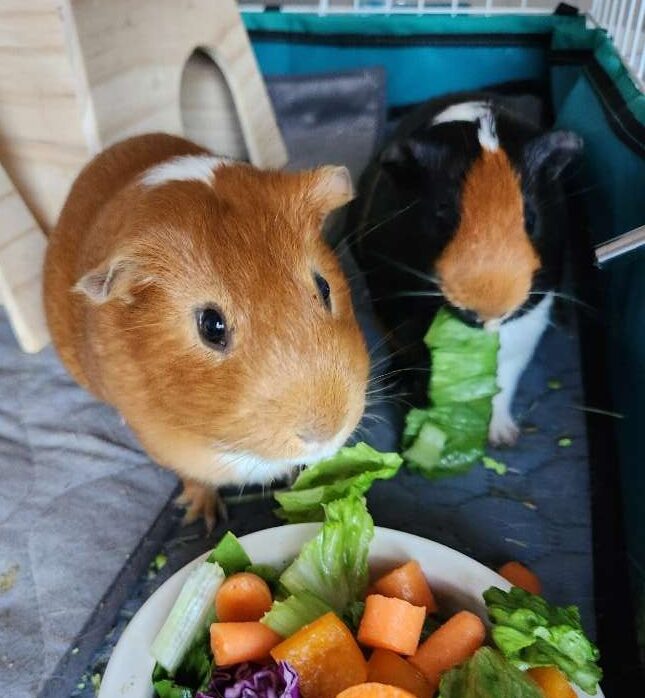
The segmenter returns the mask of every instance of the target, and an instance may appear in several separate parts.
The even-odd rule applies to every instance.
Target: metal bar
[[[611,9],[607,21],[606,26],[609,36],[613,38],[616,20],[619,8],[619,0],[613,0],[611,4]]]
[[[636,62],[637,50],[640,43],[645,17],[645,0],[641,0],[641,4],[637,21],[634,30],[632,48],[629,59],[630,66],[635,67]]]
[[[626,29],[620,49],[622,55],[626,56],[627,54],[628,44],[630,37],[633,25],[636,8],[638,4],[638,0],[633,0],[630,3],[628,16],[625,22],[625,29]]]
[[[598,264],[601,265],[611,260],[645,246],[645,225],[635,229],[614,238],[602,244],[595,247],[595,255]]]
[[[627,0],[621,0],[619,8],[616,14],[616,19],[612,33],[616,47],[618,47],[620,41],[626,30],[625,23],[625,13],[627,5]]]

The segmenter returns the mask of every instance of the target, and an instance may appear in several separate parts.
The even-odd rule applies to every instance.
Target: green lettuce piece
[[[514,587],[507,593],[492,586],[483,594],[490,618],[493,623],[492,636],[496,645],[508,659],[520,669],[543,666],[557,666],[574,683],[592,696],[596,693],[598,684],[602,677],[602,671],[597,664],[599,653],[597,648],[586,636],[581,624],[579,610],[574,606],[562,607],[552,606],[541,597]]]
[[[357,634],[359,627],[365,608],[365,603],[362,601],[355,601],[348,604],[343,615],[343,620],[353,633]]]
[[[289,637],[302,628],[333,609],[326,603],[307,591],[303,591],[290,596],[283,601],[274,601],[271,608],[260,621],[285,638]]]
[[[330,605],[341,616],[348,604],[363,597],[368,581],[367,557],[374,530],[373,520],[367,510],[364,498],[353,494],[348,497],[323,505],[326,520],[317,535],[303,546],[300,553],[283,573],[279,584],[294,596],[305,590]]]
[[[176,671],[172,675],[156,662],[152,676],[153,687],[158,698],[192,698],[196,690],[206,689],[210,682],[213,664],[212,654],[210,648],[210,622],[206,628],[197,638],[191,646]]]
[[[239,572],[244,571],[251,565],[251,561],[237,538],[233,533],[229,531],[223,537],[207,558],[207,562],[216,562],[220,564],[226,576]]]
[[[281,572],[274,566],[266,564],[250,564],[243,571],[255,574],[263,579],[273,591],[275,589],[279,581]]]
[[[298,477],[289,491],[276,493],[275,498],[282,507],[276,511],[278,516],[292,523],[322,520],[324,516],[323,505],[352,494],[361,496],[366,493],[376,479],[389,479],[397,473],[403,460],[397,453],[382,453],[361,442],[352,447],[344,447],[334,456],[303,470]]]
[[[498,334],[467,326],[445,309],[440,309],[424,340],[432,355],[432,369],[428,392],[432,406],[426,409],[412,409],[407,416],[403,436],[404,458],[411,468],[428,477],[433,477],[464,472],[484,455],[492,409],[492,398],[497,393],[496,377],[499,340]]]
[[[488,647],[482,647],[467,661],[444,674],[440,683],[440,698],[543,698],[542,692],[532,680],[506,660],[500,653]]]

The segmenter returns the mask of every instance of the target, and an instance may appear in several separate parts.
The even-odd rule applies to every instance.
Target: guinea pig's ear
[[[139,286],[149,280],[145,278],[134,259],[121,256],[115,256],[86,273],[76,284],[72,290],[85,295],[93,303],[99,305],[117,299],[130,303],[133,299],[132,292],[135,286]]]
[[[308,184],[308,197],[310,201],[320,212],[323,219],[334,210],[348,203],[355,196],[350,171],[344,166],[323,166],[309,172],[311,178]]]
[[[535,138],[524,147],[524,154],[525,166],[529,174],[533,176],[541,170],[545,170],[551,178],[556,179],[568,164],[582,151],[583,143],[581,136],[569,131],[551,131]]]
[[[446,144],[436,142],[429,138],[410,138],[403,140],[394,141],[383,150],[379,158],[379,162],[382,168],[386,172],[399,184],[406,186],[413,186],[419,183],[419,175],[423,172],[427,172],[435,168],[441,161],[447,150]]]

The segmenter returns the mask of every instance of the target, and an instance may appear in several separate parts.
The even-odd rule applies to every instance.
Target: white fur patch
[[[512,443],[520,432],[511,417],[511,406],[520,378],[531,359],[539,341],[547,326],[553,301],[553,294],[548,292],[538,304],[524,315],[501,325],[499,330],[500,344],[498,355],[497,383],[501,391],[492,399],[493,412],[489,432],[491,443]]]
[[[497,137],[494,116],[488,103],[472,101],[455,104],[448,107],[433,118],[432,125],[436,125],[444,123],[461,122],[479,123],[478,134],[478,139],[483,149],[491,151],[496,151],[499,147],[499,142]]]
[[[297,458],[277,461],[264,459],[248,452],[231,453],[233,452],[218,454],[217,461],[225,466],[225,470],[222,471],[227,481],[251,484],[256,484],[268,483],[285,475],[296,466],[312,464],[334,455],[344,443],[339,439],[322,444],[312,444],[308,454]]]
[[[230,161],[229,159],[210,155],[185,155],[174,157],[150,168],[143,174],[140,181],[145,186],[157,186],[172,181],[201,181],[209,185],[213,184],[215,170]]]

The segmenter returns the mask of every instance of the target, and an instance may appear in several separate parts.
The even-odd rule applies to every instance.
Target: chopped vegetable
[[[348,496],[352,494],[360,496],[366,493],[376,479],[389,479],[397,473],[403,460],[397,453],[381,453],[362,442],[354,446],[343,448],[334,456],[301,471],[290,491],[276,493],[275,497],[281,506],[276,513],[282,518],[292,523],[323,520],[324,516],[323,505]]]
[[[550,667],[538,667],[530,669],[526,672],[537,684],[540,688],[545,698],[576,698],[576,694],[572,687],[565,676],[558,668],[552,666]]]
[[[368,575],[367,561],[369,546],[374,530],[373,521],[366,508],[364,499],[352,494],[347,498],[324,505],[326,520],[316,537],[303,546],[299,555],[280,577],[280,584],[291,594],[308,591],[327,603],[341,615],[350,602],[362,599],[367,585]]]
[[[271,589],[274,589],[278,583],[281,572],[275,566],[264,564],[252,564],[245,568],[246,572],[252,573],[260,577],[268,584]]]
[[[573,443],[571,438],[565,437],[558,439],[558,446],[566,448],[570,447]]]
[[[488,647],[482,647],[466,662],[444,674],[440,683],[440,690],[441,698],[544,698],[536,685],[526,675],[511,664],[499,653]]]
[[[218,563],[202,562],[191,573],[184,584],[176,601],[167,619],[152,644],[151,654],[161,666],[171,674],[177,669],[188,649],[200,632],[205,627],[212,612],[213,599],[224,579],[224,572]]]
[[[274,648],[270,654],[277,661],[286,661],[295,669],[298,674],[303,695],[307,698],[334,698],[346,688],[367,681],[367,668],[365,658],[348,628],[335,614],[330,612],[300,630]]]
[[[361,644],[369,647],[387,649],[406,655],[413,655],[417,648],[426,614],[424,606],[415,606],[399,598],[390,598],[380,595],[371,595],[366,598],[364,611],[358,631],[358,639]]]
[[[246,572],[239,572],[228,577],[220,587],[215,598],[215,605],[217,620],[223,622],[259,621],[269,610],[273,603],[271,591],[265,581],[260,577],[254,574]]]
[[[268,659],[271,650],[283,639],[279,635],[265,625],[259,622],[215,622],[210,627],[211,648],[215,663],[219,667],[254,661],[258,662]]]
[[[229,531],[222,538],[218,544],[213,550],[207,559],[208,562],[214,563],[218,563],[224,571],[226,576],[246,570],[251,565],[251,561],[235,535]]]
[[[408,661],[390,650],[376,649],[372,654],[367,665],[367,681],[385,684],[402,688],[418,698],[431,698],[431,687],[421,672]]]
[[[424,606],[427,613],[435,613],[438,609],[433,594],[419,563],[415,560],[411,560],[379,578],[373,585],[374,592],[384,596],[402,599],[416,606]]]
[[[345,610],[342,619],[354,634],[358,632],[358,628],[365,609],[365,601],[356,601],[350,603]]]
[[[556,379],[549,379],[547,383],[548,388],[552,390],[558,390],[562,388],[562,382]]]
[[[253,664],[245,663],[239,666],[233,671],[219,669],[214,672],[211,682],[207,690],[198,692],[194,698],[300,698],[298,674],[287,662],[280,662],[276,665],[270,665],[262,667]]]
[[[210,649],[210,633],[206,626],[198,635],[172,676],[163,667],[157,663],[153,671],[153,683],[156,693],[163,698],[182,698],[183,696],[192,697],[194,689],[206,687],[210,681],[212,669],[212,659]]]
[[[424,340],[432,355],[432,369],[428,395],[433,405],[426,409],[413,409],[408,413],[403,437],[404,457],[411,468],[429,477],[463,472],[483,456],[492,410],[492,399],[497,391],[496,378],[499,338],[497,334],[467,326],[445,309],[441,309],[435,318]]]
[[[463,662],[476,652],[484,642],[486,631],[483,623],[479,617],[468,611],[460,611],[449,619],[432,634],[419,648],[414,656],[410,659],[411,663],[420,670],[428,681],[433,691],[437,689],[442,674],[457,665]]]
[[[372,683],[365,683],[351,687],[338,694],[337,698],[414,698],[414,695],[409,692],[394,686],[371,682]]]
[[[488,456],[482,456],[482,462],[485,468],[493,471],[498,475],[502,476],[506,474],[508,470],[507,466],[503,463],[492,458]]]
[[[498,574],[507,580],[514,586],[518,587],[532,594],[540,595],[542,592],[542,586],[540,581],[536,574],[520,563],[516,561],[511,561],[501,566],[498,570]]]
[[[330,606],[309,592],[302,591],[281,601],[274,601],[270,609],[260,621],[285,638],[291,636],[301,628],[332,610]]]
[[[491,587],[483,594],[493,626],[492,633],[494,642],[506,657],[520,669],[553,665],[561,669],[570,680],[592,696],[596,693],[598,683],[602,677],[602,671],[596,663],[599,657],[598,649],[586,637],[581,624],[579,611],[575,606],[561,607],[552,606],[539,596],[527,592],[515,586],[508,593],[495,587]]]

